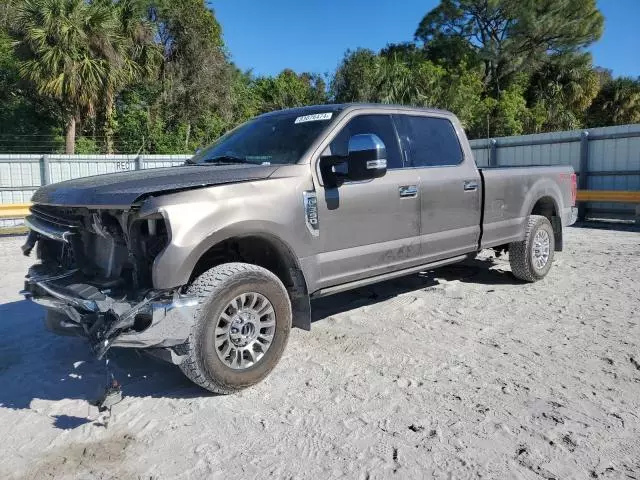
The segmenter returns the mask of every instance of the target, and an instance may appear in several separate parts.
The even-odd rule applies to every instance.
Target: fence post
[[[137,155],[135,159],[135,170],[141,170],[142,168],[142,160],[141,155]]]
[[[43,155],[40,159],[40,169],[41,185],[47,185],[51,183],[50,179],[49,160],[48,155]]]
[[[491,139],[490,142],[489,161],[489,165],[490,167],[494,167],[498,166],[497,157],[497,142],[495,139]]]
[[[578,190],[586,190],[588,187],[589,154],[589,131],[582,131],[580,139],[580,167],[578,179]],[[578,220],[584,221],[586,217],[586,202],[579,202],[578,207]]]

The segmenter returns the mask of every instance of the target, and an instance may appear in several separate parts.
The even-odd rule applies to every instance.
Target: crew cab
[[[563,228],[575,222],[576,178],[571,166],[478,169],[460,121],[450,112],[388,105],[322,105],[267,113],[244,123],[198,153],[183,166],[86,177],[42,187],[33,195],[31,213],[25,221],[31,230],[22,251],[28,256],[35,248],[39,262],[29,270],[23,295],[46,308],[45,322],[52,331],[86,336],[99,358],[114,346],[142,349],[177,364],[192,381],[213,392],[230,393],[259,382],[268,375],[282,355],[292,326],[311,329],[310,299],[461,261],[486,248],[508,251],[513,275],[528,282],[542,280],[552,266],[555,252],[563,249]]]

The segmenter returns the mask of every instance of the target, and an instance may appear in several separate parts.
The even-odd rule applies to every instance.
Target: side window
[[[362,115],[351,119],[332,141],[329,147],[332,155],[347,155],[349,139],[354,135],[361,134],[375,134],[384,142],[387,154],[387,165],[389,169],[393,169],[402,168],[403,164],[397,137],[395,131],[390,115]]]
[[[394,117],[403,147],[408,155],[411,166],[416,167],[446,166],[457,165],[462,162],[463,156],[461,147],[453,125],[448,119],[442,118],[422,116],[400,115]]]

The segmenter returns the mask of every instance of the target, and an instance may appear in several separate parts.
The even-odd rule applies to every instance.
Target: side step
[[[434,262],[387,273],[338,285],[325,288],[313,293],[310,297],[314,298],[318,298],[331,295],[356,288],[383,281],[405,276],[427,270],[429,270],[457,262],[463,261],[469,257],[466,254]]]

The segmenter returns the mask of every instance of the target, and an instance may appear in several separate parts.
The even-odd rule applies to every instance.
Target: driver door
[[[351,118],[330,143],[327,154],[334,155],[346,155],[350,137],[360,134],[375,134],[384,142],[387,155],[387,173],[380,178],[359,182],[347,181],[336,188],[317,187],[318,214],[320,222],[319,251],[317,258],[317,287],[322,288],[343,284],[415,265],[420,258],[420,179],[413,170],[404,169],[404,162],[391,115],[379,114],[362,114]]]

